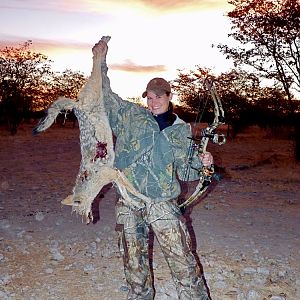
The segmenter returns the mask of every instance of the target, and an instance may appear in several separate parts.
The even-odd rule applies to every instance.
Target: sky
[[[90,74],[92,65],[92,46],[104,36],[111,36],[107,58],[112,89],[123,98],[138,97],[142,95],[148,81],[154,77],[163,77],[167,80],[174,80],[177,76],[179,70],[195,70],[197,65],[209,68],[216,74],[229,70],[232,66],[232,62],[226,59],[212,44],[229,43],[228,38],[231,26],[225,14],[233,8],[224,0],[92,0],[0,0],[0,47],[11,46],[18,46],[28,40],[32,40],[31,50],[47,55],[52,61],[53,69],[61,72],[67,69],[83,72],[86,76]]]

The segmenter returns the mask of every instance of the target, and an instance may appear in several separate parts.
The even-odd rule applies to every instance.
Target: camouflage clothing
[[[133,103],[123,100],[111,91],[106,66],[102,66],[103,93],[106,109],[111,127],[116,138],[115,151],[115,167],[123,172],[137,190],[151,199],[153,203],[145,205],[141,203],[136,205],[140,201],[132,196],[134,201],[130,204],[121,198],[116,207],[117,223],[120,236],[120,247],[123,254],[125,274],[129,289],[128,299],[153,299],[154,293],[149,266],[148,248],[149,228],[151,226],[167,261],[180,299],[208,299],[207,293],[200,272],[190,246],[190,237],[176,201],[181,191],[178,179],[198,180],[198,172],[192,169],[189,173],[189,178],[185,178],[188,161],[187,157],[190,141],[191,131],[190,126],[177,117],[173,125],[168,127],[161,131],[158,124],[148,109],[140,107]],[[193,160],[193,167],[202,166],[199,158],[195,156]]]
[[[104,94],[107,112],[112,130],[116,137],[115,154],[115,167],[123,172],[137,190],[157,202],[164,201],[176,198],[180,193],[180,187],[177,176],[182,180],[188,167],[187,153],[189,148],[191,133],[190,126],[177,117],[173,125],[166,128],[162,131],[160,131],[158,124],[148,109],[140,107],[133,103],[127,101],[121,100],[118,96],[110,94],[108,96]],[[190,170],[188,180],[194,180],[198,179],[198,173],[194,169]],[[194,157],[193,167],[200,167],[200,162],[198,157]]]
[[[116,208],[117,218],[117,228],[119,229],[120,245],[120,249],[123,255],[125,275],[130,289],[128,299],[152,300],[154,296],[153,284],[149,267],[149,255],[148,251],[149,227],[151,226],[166,260],[170,268],[172,277],[180,300],[190,300],[194,299],[205,300],[209,300],[201,273],[191,249],[191,239],[183,218],[175,200],[156,203],[136,209],[127,205],[121,199],[118,203]]]

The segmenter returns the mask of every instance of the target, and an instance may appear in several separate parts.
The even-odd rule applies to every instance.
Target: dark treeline
[[[82,73],[69,70],[62,72],[53,72],[51,65],[52,61],[44,55],[40,53],[36,53],[30,50],[31,41],[28,41],[18,47],[6,47],[0,50],[0,124],[4,125],[12,134],[16,134],[18,126],[21,122],[28,122],[32,119],[38,119],[43,117],[48,106],[61,95],[75,100],[80,89],[87,79]]]
[[[182,106],[176,108],[177,113],[187,121],[194,122],[197,118],[198,113],[201,117],[201,121],[207,123],[212,122],[214,115],[214,108],[213,103],[210,98],[210,93],[203,84],[208,76],[213,81],[222,103],[226,118],[226,124],[228,124],[228,136],[234,137],[245,128],[253,125],[257,125],[264,129],[269,128],[276,138],[279,127],[291,127],[291,134],[286,138],[292,138],[294,127],[300,120],[300,100],[291,100],[293,111],[291,111],[290,101],[288,101],[284,91],[278,87],[262,87],[259,79],[256,75],[241,71],[232,70],[215,77],[208,69],[201,69],[199,66],[196,71],[189,71],[188,73],[180,72],[177,79],[173,83],[173,88],[179,96]]]

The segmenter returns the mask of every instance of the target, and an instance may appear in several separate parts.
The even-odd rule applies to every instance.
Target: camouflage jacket
[[[188,170],[189,178],[185,178],[188,167],[189,168],[187,155],[190,143],[191,131],[190,125],[186,123],[177,116],[174,124],[160,131],[159,126],[149,110],[133,103],[122,99],[116,94],[112,92],[107,74],[107,67],[104,65],[102,69],[103,93],[105,106],[106,110],[112,130],[116,138],[115,147],[115,167],[123,172],[136,189],[143,194],[156,202],[169,200],[177,197],[181,192],[180,185],[178,179],[189,181],[199,179],[198,172],[193,169]],[[201,167],[201,163],[196,154],[192,162],[193,167]]]

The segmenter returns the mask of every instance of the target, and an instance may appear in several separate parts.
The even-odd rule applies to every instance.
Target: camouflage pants
[[[149,264],[149,227],[151,226],[170,269],[172,277],[176,286],[179,300],[189,300],[193,299],[202,300],[209,300],[206,288],[202,279],[200,269],[194,256],[191,250],[191,240],[186,225],[181,217],[181,213],[175,201],[162,202],[143,207],[139,209],[128,206],[120,199],[116,206],[117,228],[119,235],[119,247],[123,255],[125,275],[129,289],[128,299],[150,300],[154,299],[154,289]]]

